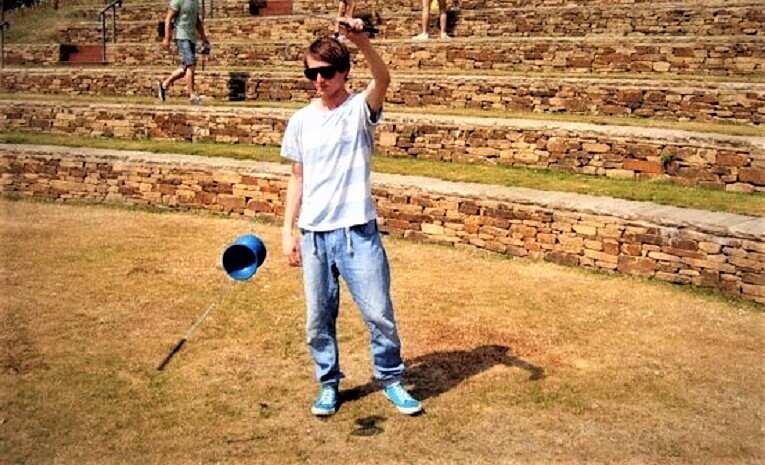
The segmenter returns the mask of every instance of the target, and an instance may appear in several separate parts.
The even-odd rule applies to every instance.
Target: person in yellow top
[[[413,37],[413,40],[424,41],[429,39],[428,28],[431,7],[435,7],[436,3],[439,13],[440,39],[447,40],[451,39],[446,31],[447,27],[447,11],[446,0],[422,0],[421,32],[421,33]]]

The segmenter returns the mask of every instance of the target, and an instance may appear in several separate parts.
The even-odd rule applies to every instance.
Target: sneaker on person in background
[[[446,32],[442,32],[440,35],[440,39],[443,40],[451,40],[452,38]]]
[[[191,105],[201,105],[202,103],[202,98],[200,95],[196,94],[192,94],[191,98],[190,96],[190,101]]]
[[[408,415],[413,415],[420,412],[422,409],[421,403],[412,397],[400,383],[396,383],[384,388],[384,394],[394,405],[401,413]]]
[[[413,37],[412,40],[419,41],[427,41],[429,38],[429,36],[427,32],[423,32]]]

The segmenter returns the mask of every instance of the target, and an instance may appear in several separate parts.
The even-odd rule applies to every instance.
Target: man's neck
[[[336,93],[332,95],[326,95],[320,98],[321,103],[324,108],[328,110],[332,110],[336,108],[342,104],[346,100],[350,94],[344,87]]]

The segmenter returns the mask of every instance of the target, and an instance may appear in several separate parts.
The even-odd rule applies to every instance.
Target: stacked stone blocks
[[[595,214],[504,198],[499,194],[492,198],[440,193],[435,189],[424,189],[410,181],[386,184],[376,183],[374,190],[383,230],[397,236],[449,244],[475,247],[513,256],[542,259],[565,265],[653,278],[674,283],[719,289],[729,294],[765,303],[765,231],[765,220],[752,220],[749,228],[716,228],[679,221],[675,224],[659,224],[639,218],[627,219],[617,215]],[[286,167],[218,160],[212,163],[196,163],[188,158],[167,156],[149,162],[144,155],[116,155],[86,150],[82,153],[37,149],[30,151],[5,145],[0,151],[1,185],[4,193],[60,201],[116,202],[149,206],[209,210],[226,214],[277,218],[282,215],[287,176]]]
[[[382,155],[433,160],[557,169],[570,172],[619,178],[640,178],[663,177],[685,184],[746,192],[765,191],[765,138],[715,138],[693,133],[672,136],[657,130],[626,128],[610,134],[595,127],[585,130],[578,126],[561,123],[554,127],[517,120],[424,116],[413,119],[407,114],[389,113],[376,132],[377,151]],[[16,103],[0,100],[0,121],[9,129],[36,129],[41,131],[92,137],[141,138],[269,145],[279,145],[292,110],[167,107],[160,111],[153,107],[141,105],[82,105],[59,103]]]

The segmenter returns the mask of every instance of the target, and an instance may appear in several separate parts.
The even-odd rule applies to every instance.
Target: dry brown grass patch
[[[5,463],[115,464],[282,463],[424,464],[569,463],[762,463],[765,372],[762,363],[765,315],[759,307],[662,284],[501,257],[488,253],[385,239],[392,262],[394,295],[412,387],[423,399],[427,414],[412,419],[397,415],[369,379],[371,373],[365,329],[344,289],[340,325],[345,403],[329,421],[314,420],[308,409],[316,390],[303,338],[303,308],[301,276],[278,256],[278,226],[251,221],[190,214],[159,214],[110,208],[4,201],[0,201],[0,254],[0,455]],[[233,288],[163,373],[156,370],[157,363],[206,306],[218,299],[226,280],[217,265],[222,247],[241,233],[253,231],[264,239],[271,255],[254,280]]]

